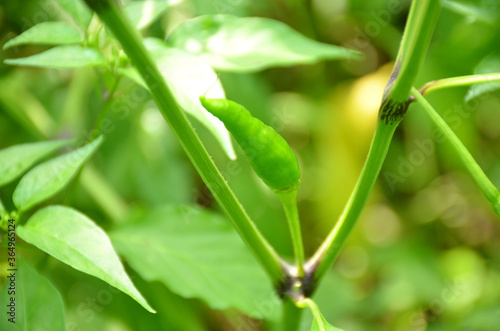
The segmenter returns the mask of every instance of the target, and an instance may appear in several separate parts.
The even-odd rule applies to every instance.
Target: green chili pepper
[[[296,156],[285,140],[273,129],[252,116],[249,111],[242,106],[232,101],[225,99],[206,99],[203,95],[200,99],[201,104],[211,113],[222,121],[246,154],[254,170],[261,179],[272,189],[281,191],[296,187],[300,179],[300,170]]]

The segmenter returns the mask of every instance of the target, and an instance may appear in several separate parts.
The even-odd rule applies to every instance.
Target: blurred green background
[[[497,330],[500,325],[500,224],[491,207],[462,167],[447,142],[436,139],[433,125],[417,105],[412,105],[397,131],[379,179],[365,210],[335,265],[314,296],[328,322],[348,330]],[[303,175],[298,199],[306,253],[312,254],[338,218],[358,178],[374,130],[378,108],[399,44],[411,1],[385,0],[313,0],[304,7],[300,1],[200,0],[173,0],[168,10],[144,34],[164,39],[175,26],[191,17],[211,13],[269,17],[283,22],[313,39],[358,50],[366,54],[363,61],[332,61],[304,66],[270,69],[254,74],[220,74],[228,98],[240,103],[286,138],[298,156]],[[123,200],[130,215],[164,204],[197,204],[218,211],[218,207],[147,94],[136,90],[130,82],[123,82],[113,102],[127,102],[129,115],[109,111],[111,126],[103,145],[91,161],[113,192]],[[19,246],[39,271],[48,276],[63,295],[67,310],[67,330],[257,330],[266,328],[259,322],[238,323],[247,318],[234,311],[212,311],[200,300],[182,298],[158,282],[148,283],[127,268],[134,282],[159,313],[149,314],[127,296],[118,293],[107,306],[90,303],[107,284],[78,272],[32,248]],[[85,137],[102,104],[107,77],[92,69],[72,70],[46,70],[0,65],[0,148],[50,138]],[[435,79],[472,74],[483,59],[500,51],[500,2],[493,0],[445,2],[416,86]],[[472,153],[492,182],[500,188],[500,93],[495,92],[465,102],[466,87],[432,93],[428,98]],[[253,173],[239,148],[237,161],[229,161],[212,136],[197,121],[191,121],[222,172],[238,164],[242,169],[227,180],[255,222],[280,254],[292,255],[284,216],[278,201]],[[0,36],[1,44],[38,22],[62,19],[52,1],[25,0],[3,2],[0,6]],[[101,205],[107,202],[95,201],[77,182],[50,201],[75,206],[107,229],[113,224]],[[45,47],[25,46],[2,52],[1,59],[25,56],[40,52]],[[0,190],[0,197],[9,210],[14,183]],[[304,330],[310,325],[311,317],[307,312],[304,321]]]

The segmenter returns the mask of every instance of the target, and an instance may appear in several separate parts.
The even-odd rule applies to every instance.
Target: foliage
[[[488,1],[447,0],[381,1],[351,0],[346,2],[258,1],[126,1],[116,8],[112,0],[61,1],[33,1],[3,4],[3,63],[0,80],[0,175],[1,275],[9,276],[8,266],[16,266],[17,329],[258,330],[381,330],[418,330],[495,329],[500,306],[500,257],[495,240],[500,212],[499,91],[498,22],[500,6]],[[264,169],[255,169],[255,157],[269,163],[270,174],[280,171],[273,160],[277,148],[298,159],[302,178],[289,190],[272,192],[258,177]],[[215,98],[248,109],[234,145],[225,126],[204,102]],[[262,142],[250,122],[272,131],[272,148],[258,148]],[[11,299],[8,277],[0,294],[2,305]],[[10,330],[14,326],[3,317],[0,329]]]

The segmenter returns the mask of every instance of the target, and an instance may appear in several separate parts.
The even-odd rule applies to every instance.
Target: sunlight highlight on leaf
[[[361,58],[361,54],[355,51],[337,46],[317,42],[302,35],[283,23],[272,19],[253,17],[239,17],[228,15],[204,15],[186,21],[176,28],[167,39],[168,44],[201,57],[217,70],[233,72],[253,72],[272,67],[281,67],[316,63],[321,60],[350,59]]]
[[[222,122],[203,108],[199,101],[199,96],[204,95],[210,98],[225,98],[225,93],[221,83],[213,69],[200,59],[190,54],[177,49],[166,47],[165,43],[159,39],[149,38],[145,40],[146,46],[156,61],[159,69],[168,85],[182,109],[195,118],[211,132],[216,138],[230,159],[236,159],[236,154],[229,134]],[[145,83],[136,71],[132,69],[125,69],[121,71],[124,75],[145,87]]]

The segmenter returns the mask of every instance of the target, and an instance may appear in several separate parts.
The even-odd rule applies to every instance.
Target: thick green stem
[[[314,275],[313,292],[317,281],[321,279],[334,262],[353,228],[361,212],[365,205],[381,169],[395,130],[405,114],[410,103],[408,99],[413,83],[424,58],[438,15],[440,6],[439,1],[431,0],[414,0],[412,4],[394,69],[385,91],[379,114],[379,119],[366,161],[355,188],[339,220],[320,247],[313,256],[306,264],[306,274]]]
[[[306,264],[306,272],[314,272],[316,280],[320,280],[336,259],[342,247],[352,230],[368,199],[382,166],[389,148],[397,124],[389,125],[379,120],[377,126],[370,149],[359,179],[353,192],[339,220],[326,239],[310,260]]]
[[[193,129],[186,116],[175,100],[163,77],[147,52],[137,32],[133,29],[112,0],[86,0],[87,4],[95,11],[121,44],[125,52],[146,83],[160,111],[180,142],[186,153],[203,180],[223,209],[232,221],[234,226],[249,248],[269,275],[275,285],[281,281],[284,273],[280,258],[256,227],[244,210],[223,178]]]
[[[439,130],[447,137],[466,169],[472,177],[483,193],[490,202],[497,215],[500,216],[500,194],[497,188],[495,187],[484,173],[481,168],[477,163],[474,158],[453,131],[439,115],[429,102],[414,88],[412,90],[412,94],[421,105]]]
[[[280,199],[282,203],[284,208],[291,237],[294,253],[295,260],[295,264],[297,268],[297,277],[304,277],[304,260],[305,262],[303,243],[298,212],[297,205],[297,188],[295,187],[291,189],[283,192],[277,191],[277,194]]]
[[[300,322],[303,313],[303,309],[297,307],[296,303],[289,298],[285,298],[282,305],[282,331],[295,331],[299,330]]]
[[[400,48],[396,59],[396,63],[384,96],[384,100],[394,99],[397,102],[405,102],[410,94],[410,90],[423,61],[436,23],[440,8],[440,1],[432,0],[413,0]]]
[[[500,73],[493,73],[491,74],[484,74],[464,76],[455,77],[437,80],[429,82],[423,85],[419,90],[421,95],[427,95],[430,93],[441,89],[453,87],[467,86],[476,84],[481,83],[496,82],[500,82]]]

